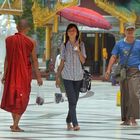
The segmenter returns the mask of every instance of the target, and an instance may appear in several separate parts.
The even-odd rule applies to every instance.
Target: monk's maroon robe
[[[6,74],[6,78],[4,86],[4,90],[1,104],[1,108],[9,112],[19,114],[23,114],[27,107],[29,101],[29,97],[31,89],[31,85],[32,74],[30,58],[32,50],[33,50],[33,43],[29,38],[24,35],[20,33],[16,33],[15,35],[11,36],[9,36],[6,40],[6,49],[7,59],[8,65]]]

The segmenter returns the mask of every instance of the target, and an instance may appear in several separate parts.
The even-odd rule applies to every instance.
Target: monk
[[[4,88],[3,95],[1,103],[1,108],[9,112],[11,112],[13,120],[13,125],[10,126],[12,132],[20,132],[24,131],[19,126],[19,122],[28,105],[31,88],[32,72],[32,68],[31,64],[32,62],[35,71],[37,82],[39,86],[43,84],[40,73],[38,69],[38,64],[37,57],[35,51],[36,44],[35,40],[34,40],[26,35],[29,30],[29,25],[27,20],[25,19],[21,19],[17,25],[17,28],[18,32],[13,35],[6,38],[6,55],[4,65],[4,75],[3,73],[2,83],[4,84]]]

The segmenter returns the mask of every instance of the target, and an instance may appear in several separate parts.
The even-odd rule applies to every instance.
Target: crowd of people
[[[27,19],[21,19],[17,25],[18,32],[13,35],[6,38],[6,54],[4,66],[4,73],[1,81],[4,85],[4,90],[0,108],[11,113],[13,119],[13,123],[10,127],[12,132],[23,132],[24,130],[19,127],[19,122],[24,112],[25,112],[30,98],[32,74],[32,64],[34,68],[36,75],[36,79],[39,86],[43,85],[43,81],[39,72],[38,65],[37,56],[35,52],[36,48],[36,41],[26,35],[30,28]],[[126,63],[126,78],[120,81],[121,97],[121,118],[123,122],[121,125],[137,125],[136,119],[139,119],[139,114],[140,82],[139,78],[140,76],[140,40],[135,39],[135,25],[132,23],[126,23],[124,27],[125,31],[125,37],[116,43],[112,51],[112,55],[109,62],[105,75],[105,79],[109,80],[113,64],[115,64],[119,57],[119,64],[123,66]],[[60,49],[60,53],[57,57],[57,62],[55,66],[56,78],[56,87],[60,87],[62,93],[66,93],[68,100],[68,113],[66,119],[67,129],[76,131],[80,130],[80,126],[78,122],[76,110],[78,100],[79,96],[80,88],[83,77],[83,70],[82,66],[85,62],[86,58],[86,53],[84,43],[80,40],[78,28],[76,24],[71,23],[67,26],[66,33],[66,38],[65,42],[61,45]],[[127,64],[126,62],[127,58]]]

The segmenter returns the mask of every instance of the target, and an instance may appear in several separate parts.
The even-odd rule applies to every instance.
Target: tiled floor
[[[116,107],[116,93],[120,87],[116,86],[112,87],[110,83],[105,82],[93,81],[92,84],[92,90],[95,94],[90,93],[86,94],[80,94],[80,98],[78,104],[77,111],[79,122],[81,129],[80,131],[67,131],[66,128],[65,119],[67,112],[67,101],[57,104],[54,103],[54,93],[59,91],[54,87],[54,81],[44,81],[44,85],[40,89],[41,92],[45,94],[45,104],[41,106],[35,105],[35,101],[38,88],[35,81],[32,82],[32,89],[30,102],[26,112],[21,120],[20,125],[25,131],[25,132],[18,133],[10,132],[9,126],[10,126],[12,121],[10,113],[0,110],[0,140],[88,140],[86,139],[95,140],[140,140],[140,125],[135,127],[125,126],[121,126],[120,115],[120,107]]]

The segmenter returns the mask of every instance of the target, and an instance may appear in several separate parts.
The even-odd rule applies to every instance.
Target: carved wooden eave
[[[71,0],[70,2],[64,3],[58,1],[55,6],[53,10],[51,10],[47,7],[43,8],[37,3],[38,2],[34,0],[33,6],[32,9],[33,21],[36,29],[36,27],[41,27],[46,26],[46,25],[51,23],[52,25],[52,21],[57,12],[65,8],[76,5],[78,4],[78,0]]]
[[[131,22],[135,23],[137,18],[136,14],[134,13],[136,12],[130,12],[128,9],[126,13],[126,9],[124,12],[123,9],[119,8],[113,3],[113,4],[108,2],[107,0],[95,0],[95,2],[97,5],[99,7],[105,11],[113,16],[117,17],[116,18],[124,23],[127,22]]]
[[[0,14],[4,14],[17,15],[21,15],[23,13],[22,4],[22,0],[13,0],[13,2],[11,2],[8,0],[4,0],[2,4],[0,6]]]

